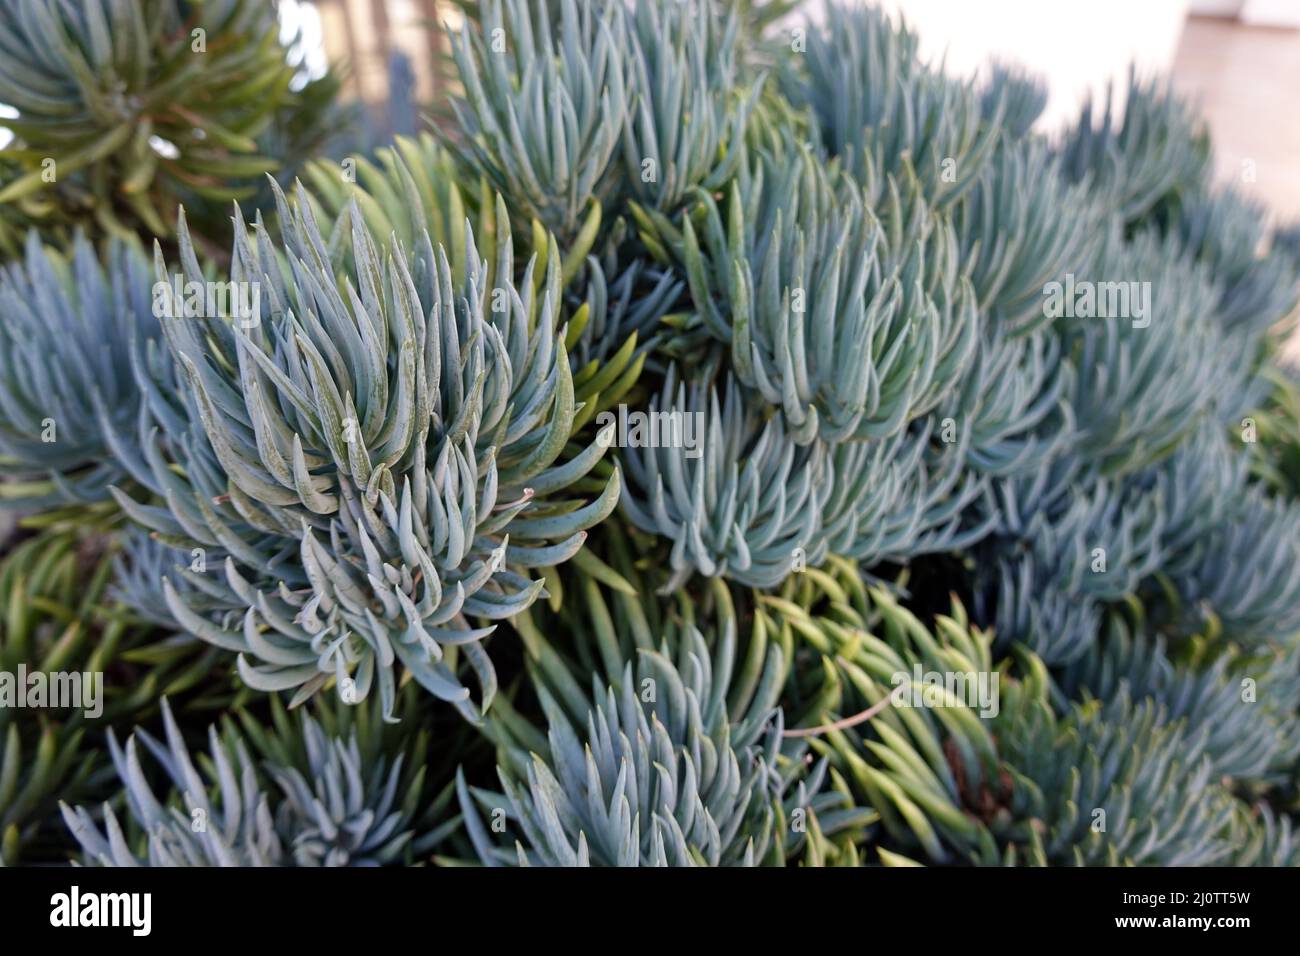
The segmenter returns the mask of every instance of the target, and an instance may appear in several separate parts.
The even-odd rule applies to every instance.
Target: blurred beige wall
[[[415,77],[414,100],[427,101],[433,98],[436,82],[433,65],[445,44],[440,25],[455,11],[446,10],[435,0],[312,0],[322,21],[326,53],[333,62],[345,61],[352,71],[346,89],[348,95],[368,103],[383,103],[388,97],[390,51],[399,50],[408,55]]]
[[[1215,169],[1220,181],[1230,182],[1266,204],[1278,222],[1300,221],[1300,113],[1294,100],[1300,87],[1300,30],[1261,28],[1226,19],[1192,18],[1188,21],[1171,71],[1176,89],[1198,102],[1210,127],[1215,147]]]

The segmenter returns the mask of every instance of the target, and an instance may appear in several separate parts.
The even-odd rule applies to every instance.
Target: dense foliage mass
[[[1300,384],[1279,357],[1300,293],[1295,233],[1273,235],[1255,204],[1211,179],[1211,147],[1195,113],[1162,84],[1137,76],[1053,137],[1033,131],[1046,93],[1012,65],[957,78],[919,60],[915,35],[871,8],[832,8],[809,23],[782,4],[483,0],[452,33],[434,128],[342,158],[323,149],[339,120],[335,77],[301,78],[268,4],[233,0],[15,0],[0,10],[0,100],[15,112],[0,168],[0,502],[20,523],[0,548],[0,861],[107,865],[1291,865],[1300,861]],[[86,700],[57,699],[53,674],[77,674]]]

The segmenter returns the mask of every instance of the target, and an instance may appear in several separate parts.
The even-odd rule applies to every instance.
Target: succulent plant
[[[1039,471],[1062,452],[1074,433],[1072,408],[1065,399],[1070,379],[1069,365],[1062,361],[1059,342],[1054,336],[1032,333],[1015,337],[994,329],[983,333],[972,363],[959,389],[949,396],[932,417],[938,419],[940,432],[966,433],[966,463],[981,474],[1004,477]]]
[[[1269,649],[1254,655],[1231,649],[1218,654],[1201,640],[1178,652],[1167,647],[1165,639],[1118,613],[1108,614],[1101,638],[1085,656],[1065,669],[1058,682],[1061,692],[1073,699],[1111,700],[1122,692],[1138,702],[1148,698],[1158,704],[1167,723],[1181,722],[1187,738],[1200,738],[1217,774],[1246,780],[1267,781],[1292,764],[1300,750],[1296,740],[1296,693],[1300,656],[1294,647]]]
[[[147,261],[137,245],[113,241],[101,261],[87,238],[79,235],[68,254],[41,245],[37,232],[28,233],[24,259],[0,268],[0,429],[0,474],[11,480],[0,485],[0,500],[37,508],[65,502],[90,503],[108,500],[108,485],[125,478],[125,470],[110,451],[109,433],[116,429],[133,429],[142,400],[133,374],[132,351],[159,334]]]
[[[448,143],[465,167],[485,176],[493,188],[503,194],[513,215],[537,220],[567,246],[583,227],[589,196],[604,204],[615,192],[622,132],[638,86],[628,49],[626,21],[620,4],[592,4],[561,0],[554,25],[546,5],[514,0],[485,0],[478,23],[470,22],[452,38],[452,50],[465,96],[452,102],[463,139],[448,138]]]
[[[1108,473],[1121,473],[1158,461],[1187,437],[1213,405],[1214,392],[1203,386],[1213,373],[1220,392],[1230,392],[1252,376],[1255,354],[1239,340],[1222,335],[1203,308],[1215,296],[1206,272],[1178,257],[1173,243],[1146,232],[1125,243],[1113,235],[1100,256],[1090,285],[1080,288],[1078,306],[1091,289],[1095,294],[1099,311],[1092,317],[1068,315],[1058,320],[1076,373],[1071,404],[1075,411],[1081,451]]]
[[[681,679],[665,661],[645,664],[645,680],[675,681],[681,704],[662,712],[641,705],[630,664],[621,691],[596,689],[583,747],[580,728],[568,724],[568,718],[551,710],[548,760],[534,755],[526,772],[515,778],[502,771],[506,794],[472,793],[462,784],[461,807],[484,861],[503,862],[501,851],[494,852],[471,798],[488,808],[504,807],[529,844],[515,856],[521,864],[562,866],[615,865],[758,865],[771,850],[781,848],[778,826],[779,790],[771,750],[732,742],[727,726],[713,731],[702,721],[700,688]]]
[[[728,347],[730,364],[739,380],[784,414],[790,438],[802,444],[820,436],[829,442],[892,436],[915,418],[934,408],[968,365],[975,343],[975,297],[967,279],[959,274],[956,238],[948,221],[930,212],[913,177],[906,173],[890,183],[877,213],[857,185],[832,167],[824,170],[811,151],[788,145],[775,152],[762,151],[731,185],[724,214],[709,194],[700,193],[696,210],[685,217],[680,228],[662,215],[643,212],[638,217],[647,236],[680,256],[703,331]]]
[[[1012,62],[994,60],[989,66],[984,82],[981,98],[981,108],[986,121],[995,122],[1001,110],[1001,123],[1009,139],[1018,140],[1028,135],[1046,107],[1049,95],[1047,85],[1043,78]]]
[[[808,771],[799,757],[803,748],[782,747],[780,713],[773,707],[783,666],[780,647],[754,638],[742,654],[729,590],[715,581],[711,617],[697,617],[683,601],[684,618],[666,622],[658,636],[646,636],[635,600],[621,604],[632,620],[618,616],[616,625],[599,587],[587,584],[571,624],[585,632],[593,621],[609,668],[625,653],[628,662],[605,683],[599,671],[592,675],[592,695],[582,692],[577,667],[571,670],[547,633],[565,634],[548,620],[528,620],[521,630],[535,672],[534,682],[548,728],[544,739],[505,708],[494,713],[502,793],[470,787],[462,773],[457,782],[468,834],[479,858],[487,865],[724,866],[780,865],[799,852],[816,861],[837,851],[826,839],[840,827],[865,818],[838,793],[822,792],[825,766]],[[480,812],[507,820],[518,837],[514,848],[501,843],[484,824]],[[622,577],[620,587],[636,590]]]
[[[1300,296],[1295,262],[1284,254],[1268,249],[1267,212],[1262,206],[1231,189],[1201,190],[1185,198],[1179,207],[1177,233],[1187,250],[1211,267],[1214,280],[1220,291],[1217,319],[1230,330],[1241,327],[1254,332],[1268,331],[1293,314]]]
[[[1106,705],[1096,700],[1078,706],[1061,718],[1054,716],[1032,683],[1023,695],[1005,695],[998,738],[1010,774],[1007,815],[993,827],[1006,846],[1015,848],[1016,858],[1035,865],[1205,865],[1228,862],[1233,848],[1227,837],[1235,808],[1230,794],[1211,783],[1213,768],[1201,742],[1188,736],[1178,724],[1166,722],[1160,708],[1150,702],[1133,705],[1123,691]]]
[[[808,105],[814,112],[828,152],[845,158],[846,166],[869,183],[875,174],[896,175],[908,164],[920,179],[926,201],[940,208],[959,199],[977,180],[999,137],[1002,108],[997,105],[986,118],[980,96],[972,83],[954,80],[920,63],[917,35],[876,8],[829,5],[824,24],[807,29],[806,71],[786,91],[796,105]]]
[[[1161,498],[1143,493],[1117,494],[1108,480],[1074,470],[1067,460],[1059,460],[1041,473],[994,482],[992,497],[984,502],[998,517],[999,524],[982,546],[985,553],[976,604],[979,619],[988,620],[996,613],[1000,642],[1022,641],[1050,665],[1068,662],[1083,654],[1097,638],[1102,603],[1118,601],[1130,595],[1159,567],[1164,520]]]
[[[164,645],[151,625],[132,616],[128,608],[114,601],[110,589],[115,560],[113,540],[80,529],[48,528],[14,545],[0,561],[0,599],[7,611],[0,619],[0,672],[5,676],[0,708],[0,865],[62,860],[69,842],[61,827],[49,826],[59,800],[94,797],[105,793],[106,776],[101,745],[103,730],[114,720],[151,714],[161,693],[192,697],[194,688],[213,671],[212,662],[193,645]]]
[[[628,189],[640,202],[668,211],[680,205],[693,188],[717,190],[733,176],[743,157],[745,128],[759,85],[745,95],[740,92],[739,15],[734,8],[724,16],[707,3],[638,5],[627,21],[631,67],[636,76],[637,103],[625,116],[622,149]]]
[[[1168,83],[1142,78],[1133,68],[1122,90],[1110,86],[1101,105],[1087,101],[1077,122],[1065,134],[1059,147],[1064,171],[1072,181],[1089,180],[1093,194],[1110,210],[1128,224],[1140,223],[1163,203],[1191,189],[1205,178],[1209,159],[1206,135],[1190,104],[1174,95]]]
[[[850,562],[833,557],[825,571],[790,577],[778,594],[758,596],[758,615],[768,639],[790,646],[797,668],[786,690],[790,722],[848,783],[855,800],[879,813],[880,826],[870,839],[883,863],[903,855],[943,863],[969,857],[988,836],[982,831],[967,784],[993,773],[998,758],[989,718],[996,715],[997,697],[984,701],[991,713],[972,700],[959,700],[943,692],[938,706],[913,706],[913,700],[925,701],[927,672],[961,672],[973,691],[981,681],[996,694],[999,676],[993,668],[991,632],[972,627],[959,603],[954,603],[950,614],[937,616],[930,630],[883,587],[866,587]]]
[[[1300,529],[1300,511],[1293,502],[1269,498],[1257,488],[1245,492],[1235,514],[1209,538],[1199,562],[1176,580],[1176,585],[1191,606],[1189,613],[1209,613],[1231,638],[1251,645],[1292,634],[1300,625],[1300,611],[1295,600],[1300,591],[1300,558],[1297,534]]]
[[[969,191],[953,206],[952,219],[960,246],[960,260],[969,272],[979,305],[981,321],[1003,333],[1018,336],[1051,323],[1051,317],[1046,305],[1045,286],[1071,272],[1083,272],[1097,254],[1105,216],[1084,185],[1067,183],[1061,173],[1060,162],[1040,139],[1017,140],[1009,135],[997,148]],[[1054,216],[1051,211],[1066,205],[1078,211],[1070,217]]]
[[[352,265],[337,273],[303,191],[294,207],[278,196],[284,244],[276,244],[259,222],[251,231],[237,216],[231,281],[254,286],[258,313],[164,321],[170,351],[184,375],[188,423],[184,435],[150,435],[154,493],[167,504],[163,509],[115,492],[126,511],[173,546],[208,551],[206,572],[181,572],[202,600],[191,608],[170,580],[163,583],[168,606],[183,628],[221,647],[239,652],[242,680],[261,691],[297,688],[301,700],[332,681],[341,696],[359,702],[376,683],[387,706],[393,699],[398,662],[428,690],[474,719],[495,693],[495,677],[480,641],[494,629],[471,622],[500,620],[528,605],[543,589],[526,571],[566,560],[581,546],[585,531],[615,507],[621,483],[614,471],[591,502],[544,498],[581,480],[605,452],[599,443],[564,454],[575,427],[575,406],[560,310],[558,257],[553,244],[545,281],[534,289],[530,268],[516,290],[508,227],[497,246],[497,285],[489,283],[470,230],[465,230],[464,272],[454,276],[446,253],[426,237],[414,250],[389,245],[382,256],[354,204],[347,212]],[[464,659],[479,679],[483,699],[475,707],[455,670]],[[191,282],[202,278],[181,227],[182,269]]]
[[[679,383],[671,369],[660,396],[649,404],[649,421],[662,421],[680,436],[645,447],[626,449],[625,460],[629,485],[621,504],[633,525],[672,541],[671,567],[676,574],[668,586],[675,586],[696,571],[707,576],[720,575],[755,586],[772,586],[802,560],[815,566],[826,553],[821,534],[824,490],[830,467],[828,449],[822,444],[802,447],[787,439],[779,417],[764,421],[743,403],[739,385],[729,380],[722,394]]]
[[[1281,351],[1300,297],[1300,229],[1273,227],[1251,199],[1215,183],[1201,119],[1164,81],[1133,75],[1053,139],[1036,132],[1046,87],[1011,63],[961,78],[922,58],[915,33],[877,10],[836,6],[809,23],[785,0],[488,0],[460,3],[445,54],[429,46],[441,102],[416,133],[413,60],[391,58],[393,142],[332,139],[339,81],[280,28],[280,4],[235,0],[16,0],[0,10],[0,104],[13,141],[0,151],[0,545],[0,699],[24,667],[103,674],[102,716],[59,705],[34,715],[0,700],[0,862],[112,865],[1293,865],[1300,790],[1300,393]]]
[[[104,807],[102,825],[84,808],[63,806],[64,821],[80,844],[87,864],[106,866],[375,866],[412,858],[431,834],[416,832],[424,770],[413,768],[427,745],[421,734],[393,758],[371,746],[362,747],[355,728],[346,736],[328,734],[314,718],[301,714],[292,730],[302,742],[303,754],[296,760],[262,759],[232,724],[208,732],[209,759],[196,766],[173,715],[164,700],[165,742],[139,729],[122,747],[110,731],[109,744],[114,767],[126,791],[130,822],[125,828],[112,807]],[[153,791],[144,774],[143,750],[165,770],[172,793]]]
[[[167,237],[179,201],[214,236],[229,234],[224,202],[254,196],[260,176],[300,157],[329,130],[335,79],[303,77],[288,55],[294,39],[281,40],[277,4],[243,0],[96,0],[74,5],[47,0],[17,0],[0,11],[0,99],[18,112],[4,123],[17,138],[3,153],[23,171],[0,189],[0,205],[13,204],[30,224],[46,229],[70,221],[127,237],[137,229]]]

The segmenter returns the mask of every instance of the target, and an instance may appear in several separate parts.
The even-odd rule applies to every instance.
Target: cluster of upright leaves
[[[489,0],[481,6],[481,19],[451,38],[465,99],[453,103],[463,140],[448,140],[468,169],[486,176],[493,187],[504,195],[513,215],[536,219],[566,244],[576,236],[589,200],[604,203],[613,195],[619,181],[611,171],[616,165],[624,126],[638,80],[631,67],[623,10],[620,4],[559,2],[559,24],[553,23],[548,5],[517,0]]]
[[[1073,181],[1088,180],[1091,190],[1108,212],[1115,214],[1126,224],[1134,224],[1151,215],[1161,205],[1205,184],[1209,161],[1209,143],[1201,121],[1190,104],[1176,96],[1165,82],[1141,79],[1134,67],[1121,91],[1113,85],[1107,90],[1100,115],[1095,118],[1096,104],[1089,100],[1076,123],[1066,132],[1059,149],[1066,175]]]
[[[890,436],[933,407],[952,386],[970,358],[975,336],[974,297],[969,283],[958,275],[957,243],[950,225],[930,211],[916,181],[908,172],[890,186],[875,212],[860,187],[833,163],[828,167],[809,149],[782,142],[772,150],[759,149],[730,186],[725,215],[706,192],[678,229],[662,217],[644,215],[657,243],[679,251],[703,331],[728,347],[730,364],[741,382],[783,413],[792,439],[804,445],[819,436],[829,442]]]
[[[972,83],[952,79],[922,63],[917,55],[918,37],[876,8],[831,4],[823,26],[807,31],[806,72],[789,84],[786,91],[795,105],[807,105],[813,112],[827,152],[845,158],[846,166],[865,181],[877,199],[887,183],[876,178],[876,170],[895,170],[905,161],[912,165],[930,203],[942,207],[957,201],[979,176],[999,138],[1002,105],[996,102],[990,116],[985,114],[979,92]]]
[[[1032,138],[1015,140],[1010,129],[970,191],[954,206],[953,219],[960,246],[960,259],[971,278],[981,318],[975,355],[959,388],[953,390],[939,412],[970,433],[969,465],[984,473],[1006,476],[1040,469],[1073,437],[1073,410],[1068,400],[1071,377],[1063,343],[1050,331],[1051,320],[1043,308],[1043,288],[1061,275],[1082,270],[1097,247],[1097,219],[1090,211],[1083,188],[1065,183],[1045,142]],[[1082,214],[1062,217],[1057,211],[1063,207],[1079,207]]]
[[[94,0],[74,5],[47,0],[17,0],[0,11],[0,100],[18,112],[4,123],[16,138],[1,154],[0,167],[11,173],[0,186],[0,252],[14,253],[28,224],[51,236],[68,223],[92,226],[109,235],[130,236],[139,231],[166,238],[179,202],[213,239],[229,235],[227,203],[254,195],[262,175],[294,164],[320,144],[338,121],[333,103],[338,79],[301,77],[288,52],[296,40],[281,41],[277,4],[253,0]]]
[[[988,718],[997,715],[942,693],[923,707],[911,706],[914,694],[927,694],[918,672],[954,670],[994,680],[990,634],[971,626],[962,607],[954,602],[951,615],[938,617],[931,633],[883,587],[866,587],[853,563],[834,556],[825,569],[790,578],[778,593],[756,595],[756,626],[789,651],[795,664],[782,701],[796,734],[808,734],[813,750],[829,759],[833,772],[846,781],[855,800],[874,811],[879,823],[865,832],[866,843],[882,864],[896,865],[920,856],[939,864],[965,859],[990,839],[980,825],[980,797],[967,786],[993,774],[998,757]]]
[[[109,446],[113,431],[133,430],[141,402],[132,369],[134,352],[158,334],[147,261],[137,243],[113,240],[102,263],[88,240],[79,235],[68,254],[42,246],[36,232],[29,233],[23,257],[0,269],[0,461],[0,473],[10,480],[0,486],[0,500],[32,508],[62,503],[84,504],[107,500],[109,485],[124,478],[125,470]]]
[[[1010,780],[1002,797],[1007,804],[1004,816],[993,825],[1005,845],[1002,859],[1041,865],[1208,865],[1228,862],[1234,846],[1227,837],[1235,806],[1231,793],[1212,783],[1214,768],[1201,738],[1188,734],[1180,723],[1167,723],[1161,706],[1149,699],[1135,705],[1123,690],[1107,702],[1091,701],[1056,715],[1035,677],[1005,693],[999,745],[1006,758]]]
[[[497,239],[494,282],[469,230],[463,232],[462,269],[453,272],[447,253],[424,233],[414,248],[375,244],[355,203],[332,225],[331,243],[346,245],[336,267],[303,189],[293,205],[276,191],[282,242],[276,243],[260,221],[250,229],[238,215],[230,278],[257,288],[257,307],[210,318],[166,318],[162,324],[183,396],[180,430],[149,431],[137,479],[164,508],[113,491],[126,513],[174,547],[204,553],[203,568],[178,567],[194,601],[164,577],[165,600],[181,626],[218,646],[238,652],[242,680],[260,690],[296,689],[299,701],[331,683],[346,702],[360,702],[375,687],[390,712],[399,662],[427,690],[475,720],[496,693],[496,675],[481,643],[495,625],[527,606],[543,589],[527,572],[568,559],[617,501],[620,477],[613,471],[592,501],[548,497],[584,477],[606,450],[599,442],[565,455],[575,424],[574,390],[564,347],[558,257],[552,241],[545,278],[534,284],[532,262],[516,288],[508,223]],[[182,222],[181,273],[192,282],[203,278]],[[476,706],[456,670],[462,661],[475,673],[481,692]],[[166,265],[158,259],[158,281],[167,282]]]
[[[1038,214],[1055,209],[1055,225],[1041,225],[1028,263],[1043,267],[1017,296],[1014,277],[1022,273],[1014,238],[999,226],[1032,215],[996,198],[996,178],[985,180],[957,209],[990,328],[973,368],[994,364],[1001,349],[1052,355],[1053,378],[1022,364],[1014,378],[1036,423],[1003,429],[993,459],[983,451],[977,419],[972,466],[1007,476],[973,512],[993,519],[997,532],[983,543],[976,608],[1004,640],[1025,641],[1053,664],[1073,660],[1094,646],[1107,603],[1156,591],[1180,604],[1179,633],[1197,631],[1208,613],[1232,638],[1256,642],[1284,636],[1297,624],[1284,605],[1297,578],[1284,536],[1293,506],[1245,489],[1244,471],[1256,424],[1251,415],[1267,389],[1262,360],[1297,302],[1296,265],[1283,251],[1267,252],[1268,237],[1248,203],[1207,183],[1207,148],[1194,113],[1163,86],[1130,77],[1123,121],[1115,120],[1111,99],[1099,126],[1088,111],[1048,156],[1039,141],[1002,145],[991,164],[995,171],[1015,153],[1035,157]],[[1251,550],[1249,580],[1233,573],[1225,552],[1236,541]],[[1085,224],[1072,244],[1064,218]],[[1128,309],[1114,309],[1117,291],[1133,296]]]
[[[1217,322],[1230,329],[1245,326],[1257,332],[1267,331],[1287,319],[1295,307],[1294,260],[1268,232],[1268,212],[1259,204],[1246,198],[1231,188],[1213,189],[1204,187],[1181,198],[1176,218],[1176,234],[1189,253],[1210,267],[1209,274],[1219,293],[1215,311]]]
[[[1117,317],[1098,321],[1086,318],[1062,319],[1061,336],[1074,354],[1077,377],[1071,403],[1075,413],[1080,453],[1104,473],[1128,473],[1143,464],[1157,462],[1183,441],[1211,409],[1215,398],[1243,394],[1256,357],[1250,341],[1222,335],[1204,306],[1215,297],[1206,269],[1163,250],[1157,237],[1146,233],[1122,243],[1112,234],[1092,270],[1098,284],[1118,281],[1122,276],[1137,275],[1150,287],[1149,316]],[[1216,390],[1205,389],[1205,382],[1214,377]]]
[[[348,157],[340,164],[319,160],[309,164],[305,173],[314,187],[310,198],[322,218],[336,222],[354,200],[373,236],[395,236],[405,245],[412,248],[427,229],[432,242],[447,248],[453,270],[463,272],[466,229],[471,229],[486,252],[490,277],[498,265],[491,253],[499,230],[509,239],[512,219],[519,220],[499,197],[491,193],[485,175],[471,183],[448,151],[427,133],[415,138],[398,137],[392,145],[375,151],[376,163],[363,156]],[[588,215],[590,226],[562,253],[560,277],[566,288],[566,303],[574,310],[564,338],[574,375],[575,400],[585,405],[582,421],[590,420],[600,409],[617,404],[636,383],[647,357],[647,348],[638,346],[638,338],[648,334],[676,300],[682,286],[668,273],[650,269],[638,260],[621,273],[613,263],[614,288],[606,281],[604,267],[591,253],[601,218],[601,207],[595,204]],[[540,221],[533,218],[526,235],[513,240],[532,255],[515,259],[515,282],[522,282],[524,264],[531,263],[534,282],[547,273],[552,244]],[[588,277],[585,290],[573,278],[584,270]],[[341,246],[330,244],[336,259],[342,252]]]
[[[1248,642],[1265,642],[1291,634],[1300,624],[1296,601],[1300,594],[1300,510],[1294,501],[1277,500],[1253,488],[1245,493],[1232,519],[1211,531],[1202,561],[1178,583],[1188,601],[1203,602],[1229,635]]]
[[[489,733],[498,743],[501,792],[469,787],[461,775],[457,784],[473,850],[487,865],[780,865],[796,859],[815,865],[854,858],[851,840],[839,843],[835,835],[862,826],[872,815],[853,807],[842,785],[827,790],[825,761],[810,768],[803,748],[782,740],[782,721],[776,702],[789,667],[781,647],[756,630],[743,640],[731,591],[720,581],[712,581],[699,616],[684,595],[662,614],[649,605],[655,576],[638,574],[629,562],[626,543],[613,538],[610,550],[623,574],[591,556],[559,613],[528,611],[515,624],[527,650],[530,677],[546,723],[545,736],[504,701],[493,714]],[[516,833],[514,847],[495,834]],[[591,692],[582,688],[590,674]]]
[[[986,563],[978,575],[977,606],[990,617],[995,613],[999,640],[1022,642],[1031,647],[1051,665],[1070,660],[1084,652],[1096,636],[1103,601],[1117,601],[1134,591],[1142,580],[1158,568],[1163,517],[1158,498],[1146,492],[1125,496],[1114,492],[1114,483],[1104,478],[1076,474],[1069,460],[1058,460],[1038,474],[999,481],[990,500],[998,521],[994,534],[982,545]],[[995,602],[996,612],[985,611],[984,600]]]
[[[1217,774],[1251,784],[1277,782],[1293,765],[1300,748],[1296,735],[1299,653],[1294,641],[1249,652],[1199,637],[1173,648],[1143,620],[1130,620],[1132,615],[1115,612],[1108,614],[1101,639],[1085,656],[1060,672],[1056,686],[1069,698],[1108,701],[1124,693],[1137,700],[1152,698],[1162,707],[1165,723],[1181,722],[1188,737],[1200,740]]]
[[[443,137],[472,179],[481,176],[505,196],[512,216],[524,222],[534,218],[567,244],[589,245],[602,220],[589,203],[621,215],[630,200],[665,212],[677,209],[694,189],[717,190],[730,180],[742,160],[746,129],[762,81],[743,71],[739,11],[720,12],[712,3],[644,4],[629,12],[620,4],[561,1],[553,5],[512,0],[492,0],[452,40],[463,95],[452,102],[459,129]]]
[[[673,590],[694,574],[720,576],[758,587],[773,587],[790,573],[819,564],[833,551],[871,564],[960,547],[987,532],[987,524],[963,527],[963,510],[982,489],[979,480],[962,470],[961,449],[933,451],[929,424],[883,439],[830,446],[819,440],[805,445],[791,439],[779,416],[767,418],[749,404],[733,379],[724,380],[721,394],[698,383],[688,388],[670,372],[661,395],[651,401],[650,414],[695,430],[692,443],[628,449],[624,458],[628,484],[621,504],[634,526],[672,542],[669,561],[675,576],[664,585]]]
[[[981,109],[986,117],[993,117],[1001,110],[1002,125],[1007,135],[1016,140],[1024,137],[1031,131],[1047,104],[1048,90],[1046,81],[1014,63],[995,60],[989,65],[981,98]]]
[[[214,671],[214,661],[191,639],[171,643],[156,641],[157,633],[110,594],[114,556],[100,552],[103,541],[72,530],[50,529],[17,544],[0,562],[0,599],[6,611],[0,617],[0,668],[8,677],[0,710],[0,865],[63,859],[69,848],[63,828],[51,825],[59,800],[107,795],[101,735],[108,721],[145,716],[155,710],[161,694],[190,695]],[[54,696],[70,686],[82,694],[67,707]],[[42,674],[40,689],[27,678]]]
[[[628,42],[638,95],[624,125],[622,152],[628,190],[638,201],[661,210],[677,209],[692,188],[710,191],[721,188],[734,175],[742,159],[748,117],[761,83],[744,92],[740,73],[739,14],[734,8],[721,18],[709,4],[638,4],[628,23]]]
[[[104,806],[101,823],[86,808],[63,805],[63,818],[80,845],[85,864],[105,866],[374,866],[419,859],[440,837],[430,818],[423,762],[428,749],[427,731],[408,733],[399,741],[384,733],[381,712],[373,705],[363,706],[329,728],[305,712],[289,718],[277,707],[270,732],[244,712],[240,714],[243,730],[231,720],[207,730],[208,752],[196,765],[175,718],[163,700],[164,742],[139,729],[122,747],[110,730],[108,741],[113,765],[125,790],[128,819],[125,826],[112,807]],[[155,791],[143,769],[149,757],[165,771],[166,789]]]
[[[779,861],[783,844],[777,822],[780,789],[774,764],[780,724],[768,732],[766,746],[733,731],[724,718],[707,721],[713,691],[702,669],[683,675],[666,659],[650,657],[635,670],[630,662],[617,687],[594,686],[584,719],[573,721],[542,687],[538,689],[548,720],[546,758],[519,744],[503,756],[501,772],[505,794],[477,793],[473,797],[486,808],[504,807],[528,844],[514,853],[494,851],[469,794],[462,792],[462,810],[483,861],[493,863],[516,859],[523,865],[581,866],[756,865],[774,854]],[[638,695],[637,683],[664,682],[664,702],[647,707]]]
[[[789,439],[780,418],[763,419],[744,403],[739,387],[729,380],[721,397],[697,383],[689,390],[670,369],[661,395],[650,403],[650,416],[663,416],[664,422],[680,421],[683,438],[678,447],[651,447],[629,450],[625,458],[629,485],[621,506],[633,525],[671,541],[672,586],[679,585],[694,574],[719,575],[759,586],[772,586],[785,577],[802,557],[818,564],[826,554],[822,514],[830,466],[823,446],[801,447]],[[705,426],[694,436],[685,435],[686,428],[702,421]],[[686,447],[688,437],[695,449]]]

